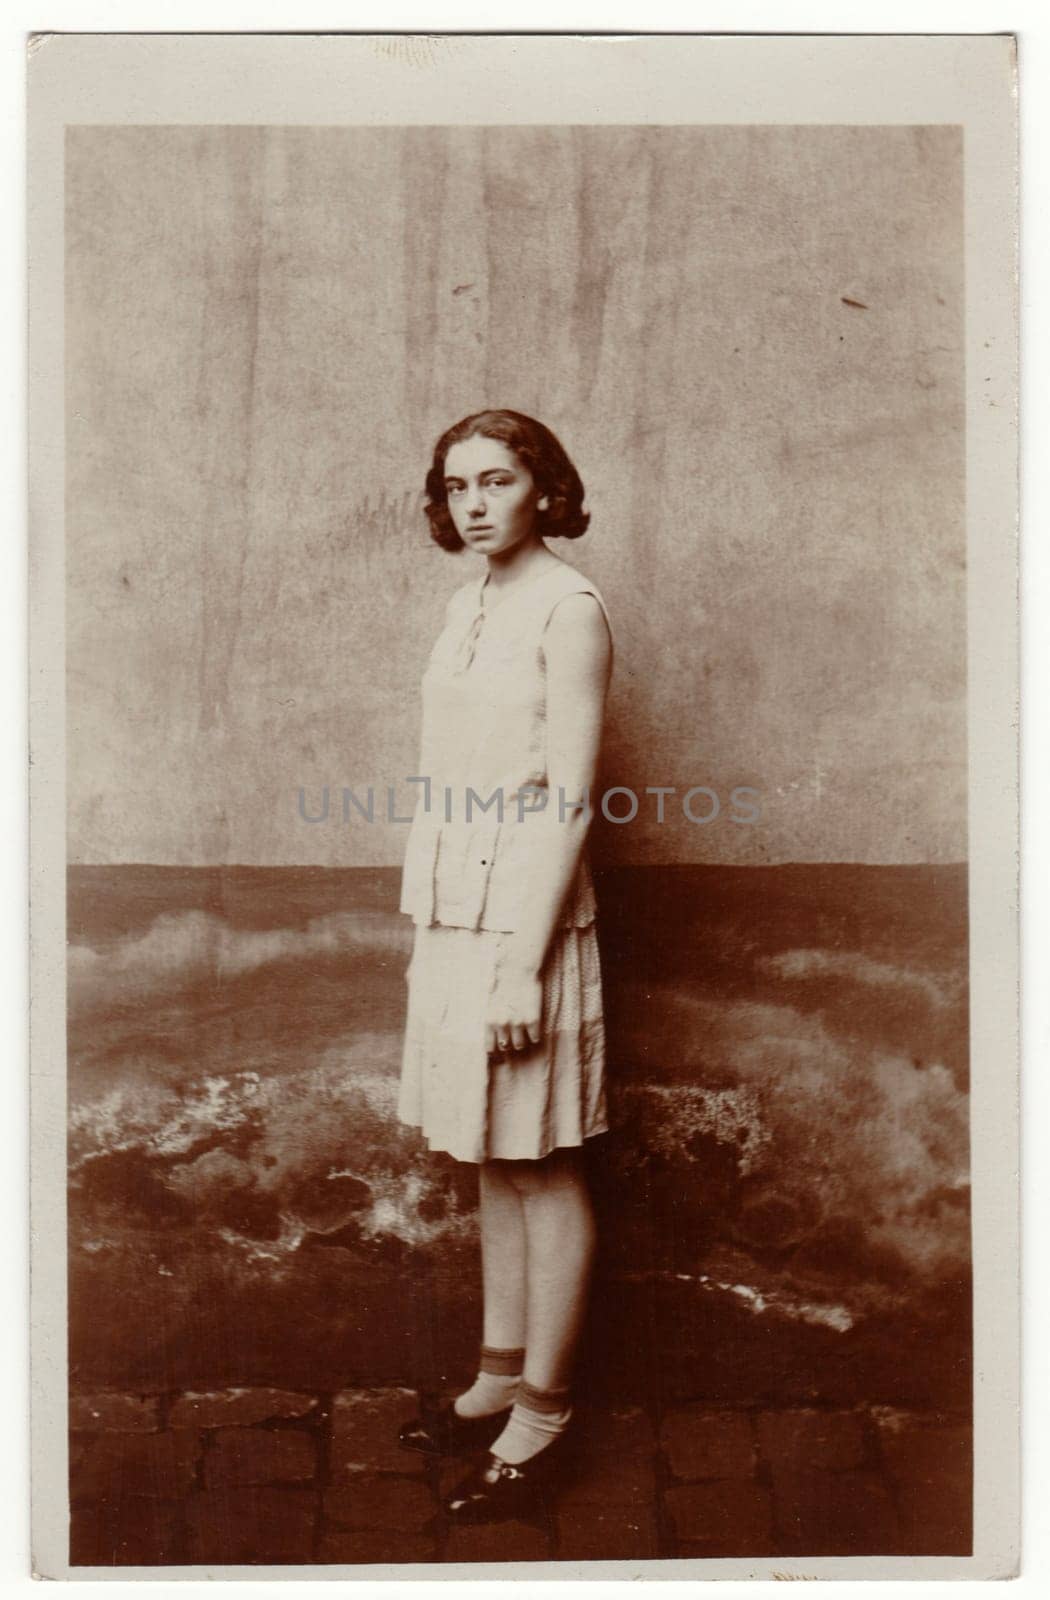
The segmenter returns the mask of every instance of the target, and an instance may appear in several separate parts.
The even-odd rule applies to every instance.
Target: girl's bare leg
[[[497,1163],[483,1163],[479,1170],[480,1213],[484,1304],[482,1344],[478,1373],[472,1386],[454,1400],[454,1410],[463,1417],[476,1418],[495,1415],[513,1405],[520,1385],[525,1351],[525,1239],[523,1210],[519,1194]]]
[[[487,1347],[505,1350],[525,1347],[526,1342],[526,1240],[523,1204],[518,1189],[505,1169],[508,1163],[494,1161],[482,1163],[479,1170],[481,1245],[484,1305],[483,1342]]]
[[[506,1163],[523,1211],[526,1272],[524,1381],[535,1390],[555,1391],[569,1387],[575,1350],[584,1317],[595,1244],[594,1218],[579,1149],[559,1149],[543,1160]]]

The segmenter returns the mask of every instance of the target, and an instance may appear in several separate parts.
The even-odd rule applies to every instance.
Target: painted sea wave
[[[387,1273],[474,1281],[476,1173],[429,1150],[395,1114],[409,930],[385,884],[320,873],[307,891],[265,874],[220,902],[182,875],[172,891],[143,868],[73,879],[70,953],[69,1162],[74,1318],[87,1325],[93,1300],[134,1276],[143,1313],[181,1325],[203,1284],[276,1302],[307,1282],[376,1282]],[[916,931],[909,945],[897,895],[893,948],[876,917],[866,945],[817,940],[829,910],[747,923],[730,893],[681,919],[673,940],[637,942],[648,908],[641,878],[628,916],[602,924],[613,1130],[587,1150],[603,1239],[600,1271],[625,1287],[656,1284],[743,1316],[845,1338],[869,1318],[928,1317],[964,1292],[969,1267],[965,955],[947,934],[938,947],[928,882],[913,876]],[[92,1361],[106,1360],[96,1336]]]

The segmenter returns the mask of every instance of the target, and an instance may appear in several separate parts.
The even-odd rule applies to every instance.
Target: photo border
[[[37,1575],[120,1581],[146,1579],[761,1578],[1002,1578],[1017,1572],[1019,1519],[1018,1019],[1017,258],[1016,41],[1011,36],[41,35],[32,44],[29,74],[32,1564]],[[65,1120],[65,656],[64,656],[63,142],[66,125],[957,124],[964,129],[967,431],[969,842],[974,1320],[974,1554],[969,1557],[762,1558],[419,1566],[68,1567]]]

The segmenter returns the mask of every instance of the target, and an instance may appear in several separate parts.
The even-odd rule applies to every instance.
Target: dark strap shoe
[[[423,1413],[402,1426],[399,1432],[399,1443],[402,1448],[432,1455],[448,1455],[469,1454],[476,1450],[487,1449],[502,1430],[510,1414],[510,1407],[498,1413],[474,1419],[461,1417],[450,1402],[436,1410]]]
[[[483,1462],[473,1469],[443,1501],[443,1511],[452,1523],[469,1524],[527,1518],[544,1508],[550,1498],[567,1476],[573,1452],[572,1440],[564,1433],[529,1460],[519,1465],[508,1464],[490,1451]]]

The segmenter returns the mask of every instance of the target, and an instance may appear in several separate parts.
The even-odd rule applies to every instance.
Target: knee
[[[479,1166],[479,1184],[482,1191],[488,1189],[498,1192],[514,1192],[516,1188],[511,1169],[515,1164],[504,1160],[493,1159],[482,1162]]]
[[[543,1175],[537,1171],[540,1163],[525,1160],[521,1161],[507,1161],[500,1163],[502,1169],[501,1178],[523,1201],[542,1191],[543,1183]]]

